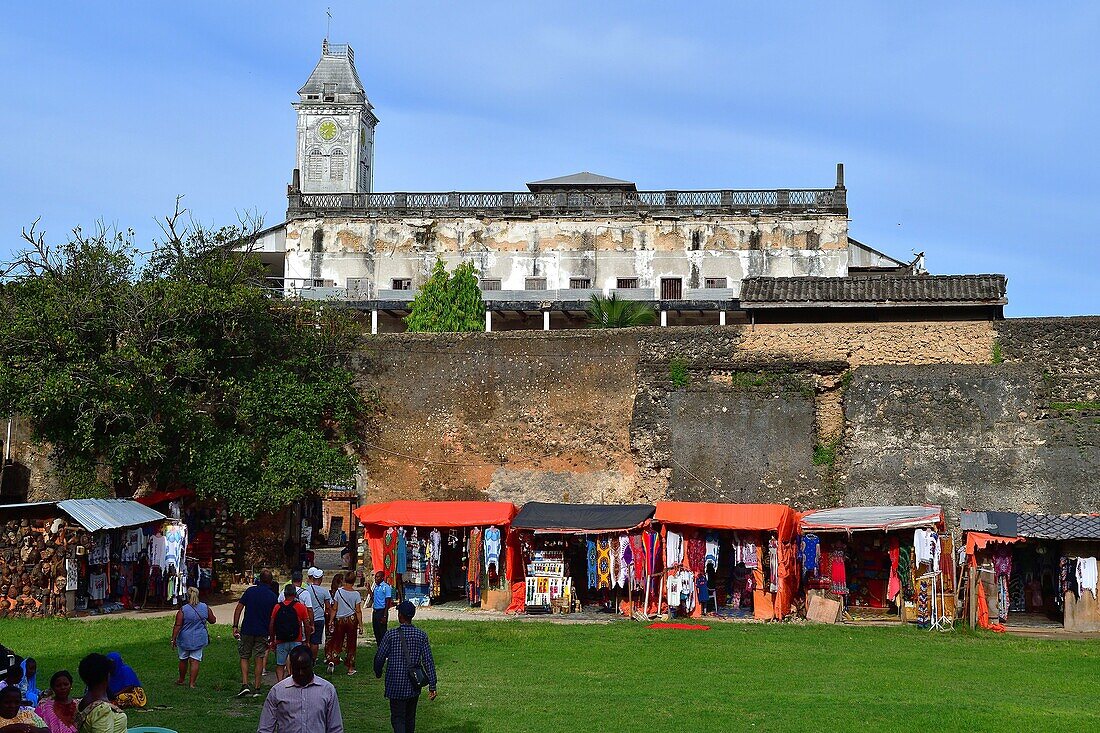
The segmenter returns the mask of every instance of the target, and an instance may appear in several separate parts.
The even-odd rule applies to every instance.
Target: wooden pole
[[[968,586],[968,609],[969,625],[972,630],[976,627],[977,608],[977,582],[979,582],[977,577],[976,568],[972,566],[967,566]]]

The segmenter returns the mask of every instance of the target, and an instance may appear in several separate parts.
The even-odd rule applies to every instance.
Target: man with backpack
[[[269,625],[269,646],[276,651],[276,680],[281,681],[290,674],[288,659],[291,650],[308,640],[313,630],[312,612],[298,600],[297,589],[291,582],[285,586],[282,601],[273,609]]]

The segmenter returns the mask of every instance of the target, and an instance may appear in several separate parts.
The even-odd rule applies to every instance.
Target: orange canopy
[[[974,555],[976,551],[984,549],[988,545],[992,543],[1000,543],[1009,544],[1024,541],[1025,538],[1017,537],[1003,537],[989,534],[983,532],[971,531],[967,532],[966,543],[966,551],[968,555]]]
[[[780,542],[791,541],[796,535],[798,520],[796,512],[788,506],[775,504],[736,504],[657,501],[655,520],[667,524],[713,529],[752,531],[776,531]]]
[[[371,554],[372,567],[375,572],[384,570],[383,553],[383,536],[387,527],[416,527],[449,528],[499,526],[504,531],[506,538],[506,574],[511,579],[522,577],[517,541],[509,527],[517,512],[515,505],[508,502],[448,501],[394,501],[384,503],[364,505],[353,511],[354,515],[363,524]]]

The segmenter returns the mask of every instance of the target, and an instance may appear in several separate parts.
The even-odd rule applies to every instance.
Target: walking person
[[[312,614],[298,599],[296,587],[291,583],[285,586],[283,600],[273,608],[269,624],[269,647],[276,651],[276,677],[279,682],[283,681],[291,672],[288,660],[291,651],[308,640],[312,632]]]
[[[331,616],[332,598],[330,591],[321,584],[324,573],[321,569],[312,566],[307,572],[308,584],[306,588],[312,602],[313,618],[313,632],[309,640],[309,645],[314,658],[318,660],[318,652],[324,637],[327,619]]]
[[[255,583],[243,593],[234,610],[233,627],[233,635],[237,642],[242,682],[237,697],[244,697],[250,694],[258,695],[261,687],[264,668],[268,650],[270,620],[278,599],[277,594],[271,590],[272,572],[264,568],[260,573]],[[249,682],[249,664],[253,666],[254,684],[250,689]],[[243,611],[243,623],[240,621]]]
[[[380,571],[375,574],[375,584],[372,589],[372,626],[376,644],[380,645],[383,637],[386,633],[388,628],[389,609],[394,606],[393,590],[392,586],[385,582],[384,572]]]
[[[394,733],[414,733],[417,704],[423,687],[428,686],[430,701],[437,698],[437,677],[429,640],[426,633],[411,624],[417,608],[407,600],[397,606],[399,626],[387,632],[375,655],[374,670],[376,677],[381,677],[385,665],[385,696],[390,700],[391,722]]]
[[[273,686],[267,696],[260,717],[257,733],[343,733],[344,729],[337,693],[332,684],[314,674],[314,659],[307,645],[300,645],[289,653],[290,676]]]
[[[330,640],[327,652],[328,670],[330,674],[334,672],[341,651],[347,649],[344,662],[349,676],[356,674],[355,662],[358,634],[362,632],[363,624],[362,595],[354,587],[355,573],[350,572],[343,574],[343,586],[337,590],[333,597]]]
[[[179,661],[179,674],[176,685],[184,685],[186,676],[190,688],[195,688],[203,653],[210,640],[207,624],[217,623],[213,612],[206,603],[200,601],[198,588],[190,587],[188,591],[188,602],[177,612],[172,633],[172,648],[177,649]]]

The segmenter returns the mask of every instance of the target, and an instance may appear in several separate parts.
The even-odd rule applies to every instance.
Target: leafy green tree
[[[292,305],[271,298],[262,290],[262,264],[248,252],[260,222],[213,230],[183,222],[179,206],[164,224],[164,238],[146,255],[135,250],[132,232],[112,233],[101,227],[89,236],[77,228],[66,241],[54,246],[33,226],[23,233],[26,247],[8,267],[0,292],[0,410],[28,416],[36,439],[51,444],[60,473],[59,484],[73,495],[125,495],[174,486],[187,486],[245,516],[279,507],[332,483],[345,483],[354,476],[357,424],[368,416],[372,407],[357,389],[347,364],[359,327],[341,308]]]
[[[419,290],[410,307],[410,312],[406,318],[407,329],[411,332],[474,332],[484,330],[485,307],[473,264],[469,262],[461,263],[452,273],[448,273],[441,259],[437,259],[429,278]]]
[[[598,295],[592,296],[586,310],[589,321],[588,328],[618,328],[651,325],[655,322],[656,316],[652,307],[642,302],[620,299],[614,293],[606,297]]]

